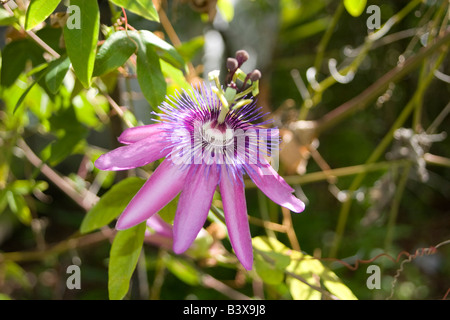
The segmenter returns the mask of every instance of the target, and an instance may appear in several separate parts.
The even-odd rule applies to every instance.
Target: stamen
[[[238,109],[243,107],[253,102],[252,98],[241,100],[246,96],[251,94],[253,97],[259,94],[259,80],[261,77],[261,72],[256,69],[247,74],[240,69],[243,63],[247,61],[249,57],[248,53],[244,50],[240,50],[236,52],[236,58],[228,58],[226,64],[228,71],[226,78],[226,87],[225,92],[223,89],[219,79],[220,71],[216,70],[210,72],[208,75],[209,80],[215,82],[217,88],[212,88],[212,90],[217,96],[222,106],[217,120],[220,125],[225,121],[226,116],[231,108]],[[247,83],[250,79],[251,84],[246,89]],[[238,81],[242,83],[238,88]]]
[[[251,99],[243,99],[245,100],[241,100],[234,105],[233,108],[234,109],[238,109],[247,105],[253,102],[253,100]]]

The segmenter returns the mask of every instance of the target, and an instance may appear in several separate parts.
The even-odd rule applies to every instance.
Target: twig
[[[289,209],[285,208],[286,207],[281,207],[282,212],[283,216],[283,225],[286,229],[286,233],[293,249],[297,251],[301,251],[300,245],[297,238],[295,231],[293,228],[292,218]]]
[[[252,300],[251,298],[239,292],[228,286],[222,282],[211,276],[207,274],[204,274],[201,279],[203,287],[204,286],[213,289],[217,291],[234,300]]]
[[[178,47],[182,44],[177,34],[169,20],[165,12],[161,7],[158,13],[159,13],[160,20],[162,25],[174,47]]]
[[[0,253],[0,262],[10,260],[8,261],[21,262],[39,261],[51,256],[60,254],[74,248],[78,248],[91,245],[97,243],[101,242],[107,239],[112,239],[117,231],[108,228],[94,233],[80,236],[78,232],[68,239],[58,243],[50,248],[46,250],[40,251],[28,251],[16,252]]]
[[[447,290],[445,294],[442,299],[442,300],[446,300],[450,292],[450,288],[448,289]]]
[[[277,238],[274,232],[275,231],[270,228],[265,227],[267,225],[268,227],[270,223],[272,223],[269,215],[267,203],[267,199],[259,189],[257,191],[257,196],[259,208],[260,216],[261,214],[261,219],[255,218],[249,215],[248,216],[250,224],[252,220],[255,221],[259,222],[259,225],[264,227],[265,231],[268,237],[273,238]],[[285,230],[284,226],[279,225],[284,229]]]
[[[166,32],[170,40],[175,48],[181,47],[182,43],[177,34],[165,12],[161,7],[158,12],[159,14],[161,24]],[[191,78],[195,76],[196,72],[194,67],[191,62],[187,63],[189,74],[187,78]]]
[[[398,167],[406,165],[411,161],[402,159],[403,160],[386,161],[375,163],[365,164],[346,167],[315,172],[309,173],[301,176],[299,175],[285,176],[284,179],[288,184],[295,185],[302,185],[315,182],[318,182],[330,179],[330,177],[340,177],[358,174],[385,170],[391,167]],[[246,188],[254,188],[257,186],[250,180],[246,178],[245,183]]]
[[[135,127],[134,126],[124,115],[124,113],[122,109],[121,108],[108,93],[102,91],[102,93],[106,98],[111,106],[116,112],[119,116],[124,122],[127,126],[129,128]]]
[[[138,286],[140,298],[142,300],[148,300],[149,296],[150,296],[148,282],[147,272],[146,267],[145,254],[143,250],[142,250],[140,254],[136,268],[137,272]]]
[[[152,278],[154,279],[150,289],[149,299],[152,300],[159,300],[160,298],[160,294],[165,278],[165,272],[166,268],[164,262],[163,257],[166,253],[165,249],[160,249],[158,253],[158,256],[156,260],[154,277]]]
[[[446,167],[450,167],[450,159],[445,157],[434,155],[429,153],[425,153],[424,155],[424,159],[427,163]]]
[[[265,220],[260,219],[256,217],[250,216],[249,217],[249,221],[250,223],[258,226],[263,227],[270,230],[279,232],[284,233],[286,233],[286,226],[273,222]]]
[[[437,128],[447,116],[450,112],[450,101],[443,109],[431,124],[426,131],[428,133],[426,134],[431,134],[435,132]]]
[[[56,59],[60,58],[60,55],[41,39],[32,31],[29,31],[25,30],[20,24],[20,28],[41,47]],[[14,16],[14,14],[10,7],[5,3],[3,6],[8,13],[12,16]]]
[[[319,71],[320,70],[323,59],[324,54],[327,46],[337,24],[344,10],[344,4],[342,0],[338,6],[334,13],[332,20],[329,25],[325,33],[321,39],[319,44],[317,48],[317,52],[316,57],[314,63],[314,68]]]
[[[93,204],[97,202],[98,198],[95,194],[91,194],[88,190],[83,190],[83,194],[76,191],[76,187],[67,180],[63,178],[56,172],[50,167],[41,160],[31,149],[26,143],[23,139],[18,139],[17,145],[23,150],[24,154],[30,163],[37,168],[52,182],[65,193],[81,207],[87,211],[88,211],[92,208]],[[89,195],[88,199],[91,199],[91,201],[86,201],[87,195]]]
[[[409,176],[410,170],[412,165],[410,164],[404,168],[404,171],[400,178],[392,201],[387,224],[387,228],[385,240],[385,250],[389,250],[394,237],[395,224],[396,222],[399,210],[400,204],[406,184]]]

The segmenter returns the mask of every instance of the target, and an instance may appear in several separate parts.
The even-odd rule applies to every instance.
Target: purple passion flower
[[[185,91],[176,97],[168,97],[159,108],[163,112],[157,114],[160,119],[158,123],[126,129],[117,139],[125,145],[103,155],[96,160],[95,166],[102,170],[126,170],[146,165],[159,159],[165,158],[130,202],[117,221],[116,228],[120,230],[132,227],[150,218],[179,194],[179,200],[173,224],[173,252],[180,254],[189,248],[204,225],[207,218],[215,191],[218,185],[222,199],[225,220],[231,244],[238,259],[247,270],[251,270],[253,262],[253,252],[247,212],[243,177],[246,173],[261,191],[267,195],[272,201],[295,212],[303,212],[305,204],[291,193],[294,191],[276,172],[267,160],[269,154],[274,154],[279,143],[278,130],[251,123],[263,117],[252,103],[245,104],[239,108],[229,110],[220,122],[223,101],[211,87],[204,86],[197,90]]]

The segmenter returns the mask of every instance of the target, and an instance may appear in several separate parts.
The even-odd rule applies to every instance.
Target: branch
[[[0,263],[7,260],[17,262],[22,262],[39,261],[51,256],[60,254],[69,250],[86,246],[101,242],[107,239],[112,239],[117,231],[107,228],[106,228],[94,233],[80,236],[78,232],[68,239],[61,242],[53,246],[47,250],[39,251],[40,250],[32,251],[11,252],[5,253],[0,253]]]
[[[241,293],[226,285],[222,282],[211,276],[205,273],[202,277],[202,284],[206,287],[213,289],[219,292],[232,299],[237,300],[252,300],[251,298]]]
[[[411,162],[408,160],[402,159],[400,160],[386,161],[345,167],[321,171],[309,173],[301,176],[299,175],[285,176],[284,179],[287,183],[292,185],[299,184],[303,185],[305,184],[327,180],[331,178],[341,177],[346,176],[369,172],[385,170],[391,167],[397,167],[406,165]],[[245,182],[245,188],[255,188],[256,186],[251,180],[247,179],[243,182]]]
[[[98,200],[97,195],[93,194],[84,188],[82,194],[77,191],[75,186],[70,182],[62,177],[50,167],[41,160],[31,149],[26,143],[23,139],[19,139],[17,144],[23,151],[25,156],[31,164],[37,168],[53,183],[65,193],[81,207],[87,211],[89,211],[92,207]],[[90,201],[86,201],[86,199],[91,199]]]
[[[60,57],[60,55],[54,50],[44,41],[37,36],[33,31],[29,31],[25,30],[23,26],[20,25],[20,28],[41,47],[56,59]],[[12,16],[14,16],[14,14],[10,7],[5,3],[4,2],[3,6],[8,13]]]

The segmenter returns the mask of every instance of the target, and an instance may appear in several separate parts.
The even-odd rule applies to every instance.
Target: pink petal
[[[237,257],[246,270],[252,270],[253,260],[253,252],[246,206],[245,191],[243,182],[240,177],[234,178],[230,177],[224,165],[222,167],[220,182],[220,191],[221,193],[226,224],[231,244],[235,252]]]
[[[173,233],[172,226],[168,223],[163,220],[158,214],[155,214],[150,217],[147,221],[147,226],[152,229],[153,229],[155,233],[166,237],[171,238],[173,237]]]
[[[180,196],[174,222],[174,240],[173,251],[178,254],[183,252],[189,248],[205,223],[219,179],[219,174],[215,167],[211,166],[192,166],[186,180],[186,184]]]
[[[272,169],[271,174],[266,174],[271,171],[267,167],[264,171],[256,165],[248,164],[246,168],[247,173],[260,190],[273,201],[278,204],[289,209],[290,210],[297,213],[301,212],[305,209],[305,205],[302,201],[295,197],[292,193],[294,190],[284,181],[285,180]]]
[[[167,128],[167,125],[162,123],[157,123],[155,124],[147,125],[129,128],[122,132],[122,134],[118,137],[118,141],[124,144],[131,144],[137,142],[146,138],[159,135],[165,132],[164,128]]]
[[[129,228],[142,222],[148,219],[154,214],[160,210],[173,199],[182,190],[188,170],[180,169],[180,166],[173,165],[172,162],[166,159],[158,167],[130,202],[118,220],[116,225],[116,229],[121,230]]]
[[[170,152],[169,148],[165,149],[167,144],[164,138],[160,136],[161,137],[150,137],[129,145],[117,148],[99,157],[95,162],[95,166],[101,170],[110,170],[114,171],[121,170],[126,170],[146,165],[161,158],[166,156]]]
[[[276,181],[275,183],[279,184],[279,185],[287,190],[292,193],[294,190],[273,168],[265,159],[260,159],[261,163],[260,162],[259,166],[250,164],[246,167],[247,171],[252,170],[254,174],[257,174],[254,176],[273,176],[273,177]]]

